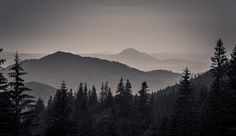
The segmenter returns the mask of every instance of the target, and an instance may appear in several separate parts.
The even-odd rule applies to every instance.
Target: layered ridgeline
[[[29,82],[25,83],[25,86],[28,88],[32,89],[34,91],[29,92],[30,94],[36,98],[42,98],[46,103],[52,95],[52,97],[56,94],[57,88],[55,88],[46,84],[41,83],[37,82]]]
[[[132,67],[139,68],[137,69],[148,71],[146,70],[161,69],[170,70],[181,73],[184,67],[188,66],[192,71],[194,73],[204,72],[205,71],[209,69],[209,62],[207,61],[208,62],[204,61],[209,57],[205,57],[207,56],[202,54],[198,55],[205,59],[194,60],[193,58],[196,58],[196,53],[194,57],[193,56],[192,58],[190,54],[186,55],[182,55],[182,57],[181,57],[177,55],[173,55],[162,53],[164,54],[150,54],[152,55],[142,52],[141,52],[135,49],[129,48],[130,49],[126,49],[119,53],[115,54],[111,54],[107,55],[103,54],[83,54],[83,56],[90,56],[109,60],[113,61],[117,61],[128,65]],[[188,58],[189,55],[191,59]],[[183,56],[184,56],[186,57],[184,59]]]
[[[6,62],[2,65],[4,66],[8,66],[14,63],[15,56],[15,52],[3,51],[0,55],[0,57],[6,59]],[[35,53],[20,53],[18,54],[21,60],[30,59],[38,59],[46,55],[47,54],[37,53],[33,54]]]
[[[156,110],[158,115],[162,117],[171,115],[174,109],[178,95],[179,84],[175,84],[177,85],[170,86],[164,89],[162,89],[152,94],[155,96],[155,99],[158,104],[157,108]],[[192,88],[192,92],[195,99],[197,100],[200,107],[205,108],[203,107],[206,102],[207,94],[210,92],[213,80],[213,79],[212,75],[210,71],[208,71],[190,80]]]
[[[166,87],[166,86],[175,84],[179,80],[180,76],[179,74],[164,70],[158,70],[147,72],[142,71],[117,62],[109,61],[96,58],[87,57],[83,57],[69,53],[61,52],[57,52],[46,56],[39,59],[26,60],[22,61],[23,66],[29,74],[24,77],[27,81],[35,81],[53,86],[54,87],[58,87],[58,84],[62,81],[66,81],[69,87],[73,89],[78,89],[79,83],[82,82],[86,82],[90,86],[95,85],[97,89],[101,87],[102,82],[108,81],[113,91],[117,90],[117,84],[122,76],[125,80],[128,79],[133,83],[132,85],[135,93],[140,89],[140,85],[144,80],[148,83],[150,90],[154,91],[158,89]]]

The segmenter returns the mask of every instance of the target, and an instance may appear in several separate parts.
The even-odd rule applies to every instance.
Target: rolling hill
[[[108,60],[113,61],[117,61],[123,63],[141,70],[148,71],[158,69],[162,69],[174,71],[180,73],[185,67],[189,67],[189,69],[195,73],[202,72],[206,72],[204,71],[208,70],[208,63],[205,62],[193,61],[177,57],[167,58],[169,57],[167,57],[163,59],[148,54],[131,48],[127,49],[126,49],[121,52],[117,54],[111,54],[107,55],[101,54],[83,54],[83,56],[90,56]]]
[[[26,60],[22,61],[23,66],[26,72],[30,73],[23,78],[27,81],[35,81],[49,85],[55,87],[59,86],[62,81],[66,81],[69,88],[77,89],[80,82],[87,82],[88,86],[95,85],[99,91],[102,82],[108,81],[114,93],[118,83],[122,76],[124,80],[129,79],[131,82],[135,93],[140,89],[141,83],[146,80],[151,90],[155,90],[166,87],[166,86],[174,84],[179,80],[180,74],[169,71],[163,70],[158,70],[146,72],[135,69],[128,66],[124,64],[117,62],[104,60],[96,58],[86,57],[82,57],[78,55],[73,54],[64,52],[57,52],[46,56],[39,59]]]
[[[0,55],[0,57],[6,59],[6,61],[3,66],[5,67],[10,65],[14,63],[15,53],[16,52],[3,51]],[[37,54],[29,53],[18,53],[19,57],[20,55],[21,60],[30,59],[37,59],[42,57],[46,55],[47,54],[35,53]]]
[[[54,96],[56,93],[56,91],[57,89],[53,87],[42,83],[36,82],[28,82],[24,84],[26,85],[25,86],[28,88],[33,89],[31,90],[34,90],[29,93],[36,98],[36,99],[40,97],[41,99],[42,97],[45,102],[46,103],[50,97],[50,96]]]

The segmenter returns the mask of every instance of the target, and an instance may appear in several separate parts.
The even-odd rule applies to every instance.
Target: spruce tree
[[[146,82],[143,82],[141,88],[141,90],[137,93],[139,94],[138,99],[138,108],[137,106],[139,114],[139,115],[138,119],[139,127],[140,131],[139,129],[138,135],[144,135],[149,128],[150,126],[150,117],[149,104],[148,93],[149,89],[148,91],[148,86]]]
[[[190,80],[190,73],[187,67],[184,71],[182,78],[182,80],[180,81],[178,93],[177,95],[178,97],[176,101],[176,104],[174,113],[172,117],[171,126],[170,136],[192,136],[197,135],[196,132],[196,123],[194,120],[196,119],[195,112],[195,104],[194,99],[192,93],[192,86]]]
[[[49,122],[46,129],[46,136],[70,136],[75,134],[75,132],[72,125],[72,121],[70,119],[71,114],[72,110],[70,105],[70,101],[68,95],[68,90],[64,81],[63,81],[59,90],[58,89],[54,98],[53,104],[51,108],[51,112],[47,113],[49,114]]]
[[[100,95],[100,109],[103,110],[110,107],[112,103],[107,103],[109,102],[111,102],[109,101],[113,99],[112,93],[111,95],[111,90],[108,84],[108,82],[105,82],[105,85],[103,82],[102,85]]]
[[[92,108],[96,107],[98,102],[98,98],[95,86],[92,86],[92,90],[89,91],[88,95],[89,103],[89,107],[93,107]]]
[[[31,124],[30,124],[33,118],[33,113],[32,109],[34,108],[34,97],[28,94],[29,91],[31,91],[31,89],[25,87],[24,84],[24,80],[20,77],[22,76],[26,74],[27,74],[24,70],[21,63],[19,58],[18,53],[16,53],[15,60],[15,64],[9,69],[10,71],[10,73],[8,73],[9,77],[13,79],[12,80],[9,84],[10,90],[11,109],[13,112],[13,117],[14,123],[13,121],[12,127],[15,128],[11,131],[14,133],[14,136],[27,135],[24,133],[29,132],[25,130],[30,128],[27,127],[30,127]]]
[[[43,136],[44,134],[44,130],[46,126],[45,127],[44,116],[46,108],[44,104],[44,102],[42,98],[40,98],[36,101],[35,108],[35,115],[36,115],[33,120],[33,127],[31,131],[32,131],[32,136]]]
[[[119,83],[118,84],[118,85],[115,98],[116,107],[117,111],[116,111],[119,118],[125,118],[126,115],[125,114],[126,111],[124,110],[125,106],[124,108],[125,102],[124,98],[125,94],[125,87],[123,82],[123,78],[121,78]]]
[[[124,109],[124,114],[126,118],[130,118],[131,115],[132,117],[133,108],[133,104],[132,106],[133,102],[132,90],[132,86],[129,80],[128,79],[125,85],[124,97],[123,95],[124,99],[124,102],[123,109],[124,107],[123,111]]]
[[[226,130],[228,131],[227,135],[234,136],[232,135],[236,135],[236,83],[235,85],[236,81],[236,44],[231,54],[231,58],[229,62],[228,69],[228,95],[227,95],[229,99],[227,99],[227,111],[228,113],[227,124],[226,124],[228,129]]]
[[[89,110],[88,103],[88,96],[87,91],[88,91],[86,83],[85,83],[84,87],[82,83],[81,82],[79,89],[76,94],[75,103],[75,110],[73,116],[73,120],[75,121],[76,125],[76,127],[77,135],[84,136],[89,136],[93,135],[92,125],[93,121],[92,115],[91,114]]]
[[[117,88],[117,90],[116,94],[117,92],[116,96],[118,99],[122,97],[124,95],[125,89],[123,81],[123,78],[121,78]]]
[[[138,103],[139,104],[138,107],[139,111],[141,114],[141,118],[146,118],[148,115],[148,104],[149,100],[148,99],[148,93],[149,89],[148,91],[148,86],[146,82],[143,82],[142,85],[141,90],[137,93],[139,94]]]
[[[8,83],[7,79],[3,76],[3,72],[1,72],[5,69],[2,66],[6,60],[2,59],[0,59],[0,135],[3,136],[11,136],[12,134],[11,123],[12,119],[11,112],[10,106],[11,108],[10,101],[10,96],[8,91],[7,90]],[[2,49],[0,49],[0,52],[2,52]]]
[[[113,98],[114,99],[112,94],[111,89],[112,88],[108,87],[108,91],[106,95],[106,97],[104,103],[105,109],[108,109],[112,108],[114,102]]]
[[[225,111],[226,109],[226,105],[225,100],[227,99],[226,92],[226,84],[227,86],[226,79],[226,71],[227,73],[226,68],[227,60],[225,48],[223,44],[222,40],[218,40],[215,50],[214,56],[211,58],[212,62],[211,68],[211,72],[214,79],[213,83],[211,87],[211,90],[209,94],[206,114],[207,126],[206,128],[207,136],[220,136],[225,135],[226,129],[225,122],[227,114]]]

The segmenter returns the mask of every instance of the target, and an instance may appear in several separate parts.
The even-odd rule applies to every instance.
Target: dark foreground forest
[[[140,86],[140,90],[133,90],[131,82],[127,79],[121,79],[119,83],[115,94],[113,94],[108,82],[104,82],[100,88],[96,89],[94,86],[90,88],[85,83],[81,83],[78,90],[67,89],[66,83],[63,80],[54,97],[50,97],[49,101],[45,103],[42,98],[35,98],[28,93],[33,90],[25,87],[22,76],[26,74],[16,53],[15,64],[9,69],[8,78],[5,77],[4,68],[1,66],[0,81],[0,136],[236,136],[236,46],[232,52],[230,58],[227,58],[225,49],[221,40],[219,40],[215,48],[215,52],[212,57],[211,70],[195,78],[191,78],[191,74],[188,68],[185,69],[179,83],[171,87],[155,92],[148,89],[148,84],[144,81]],[[0,60],[0,65],[5,62],[4,58]]]

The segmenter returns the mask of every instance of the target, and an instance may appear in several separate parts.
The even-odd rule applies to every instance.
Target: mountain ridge
[[[39,59],[34,59],[21,61],[26,72],[30,73],[24,77],[28,81],[35,81],[53,86],[54,87],[59,85],[62,81],[66,81],[69,87],[74,88],[72,89],[77,89],[80,82],[86,82],[90,86],[95,85],[99,89],[102,83],[102,82],[109,81],[112,88],[114,93],[120,78],[129,79],[133,84],[135,92],[139,90],[140,86],[143,81],[147,81],[150,87],[150,90],[156,90],[175,83],[179,80],[180,74],[168,71],[164,72],[169,74],[164,74],[163,70],[156,71],[146,72],[130,67],[127,65],[118,62],[95,58],[89,57],[84,57],[70,53],[66,52],[59,51],[48,55]]]
[[[109,55],[101,54],[83,54],[80,56],[88,56],[95,57],[112,61],[117,61],[128,65],[132,67],[134,67],[143,71],[149,71],[157,69],[164,69],[174,71],[180,73],[185,67],[189,67],[195,73],[203,72],[207,70],[208,70],[208,66],[206,62],[194,61],[186,60],[188,59],[170,58],[160,59],[156,57],[151,54],[145,53],[132,48],[129,48],[115,54],[107,54]]]

